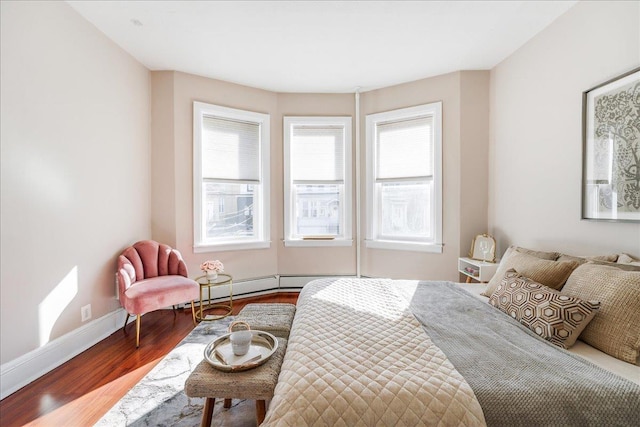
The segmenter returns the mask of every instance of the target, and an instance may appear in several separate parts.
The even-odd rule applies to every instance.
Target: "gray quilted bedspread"
[[[472,388],[483,410],[487,426],[640,426],[640,386],[613,374],[581,358],[544,341],[503,313],[448,282],[421,282],[416,286],[399,283],[410,303],[411,309],[435,344],[439,347]]]

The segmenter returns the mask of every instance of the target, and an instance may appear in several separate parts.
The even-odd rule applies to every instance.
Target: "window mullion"
[[[335,185],[344,184],[344,180],[293,180],[292,183],[294,185],[311,185],[309,186],[318,185]]]
[[[388,178],[376,178],[375,181],[377,183],[391,183],[396,182],[400,183],[405,182],[422,182],[433,181],[433,175],[429,175],[431,176],[411,177]]]
[[[201,180],[205,183],[224,183],[245,184],[252,185],[259,184],[261,180],[253,180],[231,179],[209,178],[204,178]]]

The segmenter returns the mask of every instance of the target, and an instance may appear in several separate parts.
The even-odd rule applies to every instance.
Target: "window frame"
[[[193,106],[193,221],[194,252],[198,253],[231,250],[261,249],[270,248],[270,115],[268,114],[237,109],[201,102],[194,101]],[[252,184],[260,186],[258,205],[258,209],[254,209],[254,225],[258,230],[255,237],[244,237],[221,239],[214,242],[204,240],[202,233],[204,228],[203,207],[203,190],[204,184],[202,174],[202,151],[203,119],[206,115],[223,119],[248,122],[257,124],[260,128],[259,155],[259,182]],[[241,180],[220,180],[220,182],[243,184],[248,182]]]
[[[352,246],[353,242],[352,236],[353,194],[352,175],[353,171],[352,160],[352,116],[284,116],[283,120],[284,194],[284,246],[289,247],[319,247],[342,246]],[[344,130],[343,158],[344,164],[344,171],[342,203],[341,234],[332,239],[328,240],[306,240],[300,237],[293,237],[293,215],[295,215],[294,196],[295,187],[291,178],[291,136],[292,130],[295,125],[325,126],[342,126]],[[330,181],[318,181],[318,184],[326,184]]]
[[[442,101],[432,103],[366,115],[366,190],[367,226],[365,244],[367,248],[443,253],[442,230]],[[377,160],[377,126],[381,123],[407,120],[431,115],[433,119],[433,156],[434,160],[433,179],[433,200],[430,217],[434,228],[432,239],[407,238],[395,237],[381,238],[381,230],[377,230],[380,205],[380,193],[376,190]],[[416,182],[422,180],[398,179],[396,181]]]

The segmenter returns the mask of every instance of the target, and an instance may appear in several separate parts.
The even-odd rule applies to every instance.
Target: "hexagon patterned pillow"
[[[600,306],[600,302],[585,301],[579,298],[566,295],[534,281],[519,274],[514,269],[510,269],[506,273],[498,286],[491,296],[488,303],[509,315],[547,341],[566,349],[573,345],[582,331],[595,315]]]

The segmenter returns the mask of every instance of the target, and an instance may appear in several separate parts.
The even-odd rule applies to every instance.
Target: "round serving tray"
[[[215,368],[227,372],[239,372],[254,368],[265,363],[278,348],[278,342],[275,336],[267,332],[256,330],[250,330],[253,334],[250,351],[255,350],[259,353],[260,358],[246,363],[236,364],[227,364],[224,360],[219,357],[220,353],[232,354],[230,337],[231,333],[228,333],[215,339],[207,345],[204,351],[204,359]]]

